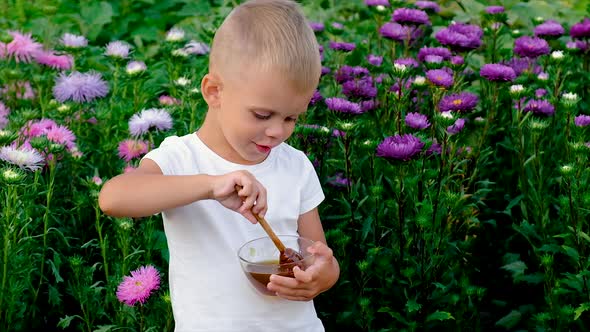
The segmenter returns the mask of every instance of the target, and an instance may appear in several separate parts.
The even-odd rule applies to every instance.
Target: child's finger
[[[308,283],[312,281],[313,279],[313,272],[311,271],[305,271],[301,269],[297,266],[293,267],[293,271],[295,279],[303,283]]]
[[[256,199],[256,203],[254,207],[253,206],[253,211],[258,214],[264,216],[263,211],[266,212],[267,205],[267,201],[266,190],[261,184],[259,187],[258,195]]]

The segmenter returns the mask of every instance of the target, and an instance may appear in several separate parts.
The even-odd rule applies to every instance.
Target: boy
[[[315,311],[312,299],[335,284],[339,276],[339,265],[327,246],[317,208],[324,196],[312,164],[303,153],[283,143],[292,133],[298,116],[305,112],[319,81],[321,67],[317,42],[297,4],[289,0],[253,0],[236,7],[225,20],[216,33],[211,49],[209,71],[202,79],[201,92],[209,108],[202,127],[195,133],[180,137],[169,137],[157,148],[143,158],[137,170],[113,178],[104,185],[99,198],[100,207],[107,215],[141,217],[162,212],[170,254],[169,278],[172,303],[177,331],[324,331]],[[265,216],[277,234],[298,235],[316,241],[311,250],[316,256],[315,263],[304,271],[294,268],[295,279],[274,275],[266,288],[276,293],[276,297],[260,295],[242,273],[236,250],[247,241],[266,235],[251,212]],[[237,193],[235,185],[242,187]]]

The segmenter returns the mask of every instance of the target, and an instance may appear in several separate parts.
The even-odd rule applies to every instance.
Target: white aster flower
[[[173,42],[175,42],[183,40],[185,37],[185,32],[183,29],[177,28],[173,28],[167,32],[166,37],[166,41]]]
[[[42,155],[36,150],[23,147],[16,148],[11,146],[5,146],[0,149],[0,159],[17,166],[22,169],[27,169],[31,171],[35,171],[41,168],[44,163],[44,159]]]

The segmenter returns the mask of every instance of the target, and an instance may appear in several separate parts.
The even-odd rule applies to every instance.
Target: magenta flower
[[[436,55],[441,56],[444,60],[448,60],[450,59],[452,55],[450,50],[446,48],[442,47],[422,47],[418,52],[418,60],[424,62],[427,55]]]
[[[347,81],[342,84],[342,93],[346,96],[352,99],[369,99],[374,98],[377,94],[377,89],[374,84],[372,77],[368,76],[361,79]]]
[[[377,147],[376,155],[379,157],[383,157],[390,160],[403,161],[409,161],[420,153],[425,144],[420,139],[413,135],[409,134],[404,134],[403,136],[397,135],[385,138]]]
[[[432,83],[437,86],[448,88],[450,88],[453,84],[453,78],[452,74],[450,74],[448,70],[443,68],[444,69],[438,69],[428,70],[426,73],[426,78]]]
[[[413,112],[411,112],[406,115],[405,120],[406,125],[411,128],[415,129],[420,130],[428,128],[431,124],[428,120],[427,116],[419,113]]]
[[[516,78],[516,74],[512,68],[501,64],[486,64],[481,67],[480,72],[480,76],[481,76],[491,81],[512,81]]]
[[[49,128],[45,134],[48,140],[54,143],[63,145],[70,151],[75,150],[76,146],[75,142],[76,138],[74,134],[71,130],[64,126],[59,125]]]
[[[466,92],[460,92],[462,93],[453,94],[443,97],[439,103],[439,112],[448,112],[452,111],[459,112],[463,113],[471,111],[477,106],[478,100],[478,96],[472,93]]]
[[[414,58],[399,58],[394,61],[394,63],[399,65],[403,65],[407,67],[411,67],[416,68],[420,65],[419,64]]]
[[[464,128],[465,123],[465,119],[461,118],[459,119],[457,119],[454,124],[448,127],[447,128],[447,132],[451,135],[457,134],[457,133],[461,132]]]
[[[121,142],[118,147],[118,153],[119,157],[127,162],[129,162],[134,159],[142,156],[148,152],[149,142],[141,140],[128,139]]]
[[[382,6],[389,7],[390,5],[389,0],[365,0],[364,3],[368,6]]]
[[[172,118],[169,113],[162,109],[153,108],[151,109],[142,110],[139,114],[135,114],[130,118],[129,123],[129,129],[132,136],[139,136],[147,133],[151,128],[155,128],[157,130],[168,130],[172,128],[173,123]]]
[[[342,98],[333,97],[331,98],[325,98],[325,102],[329,110],[345,114],[351,114],[355,115],[364,113],[359,104],[347,100]]]
[[[394,22],[388,22],[381,26],[378,33],[385,38],[397,41],[404,41],[409,39],[411,40],[413,36],[410,28],[399,24]]]
[[[13,58],[17,62],[23,62],[28,63],[32,61],[34,57],[37,53],[42,51],[42,45],[33,40],[31,36],[31,33],[25,34],[15,31],[11,31],[7,32],[14,38],[6,46],[6,55]]]
[[[527,102],[527,103],[523,109],[524,112],[533,112],[533,114],[539,115],[550,116],[554,114],[555,110],[553,105],[547,101],[545,100],[541,100],[537,99],[537,100],[532,99]]]
[[[553,20],[549,20],[539,25],[534,28],[534,32],[535,36],[540,37],[553,37],[551,38],[559,37],[563,35],[565,31],[562,25],[557,22],[558,21]]]
[[[152,266],[148,265],[131,272],[131,276],[125,276],[123,280],[119,285],[117,289],[116,295],[119,301],[129,306],[134,306],[137,302],[144,304],[154,290],[158,289],[160,285],[160,276],[158,271]]]
[[[323,100],[323,96],[321,95],[319,90],[315,90],[313,95],[312,96],[310,100],[310,105],[314,105]]]
[[[320,32],[324,31],[325,27],[325,26],[323,23],[319,22],[308,22],[309,26],[311,27],[314,32]]]
[[[353,51],[356,47],[357,46],[353,43],[339,42],[330,41],[329,43],[329,47],[333,50],[345,52],[349,52]]]
[[[590,126],[590,116],[588,115],[578,115],[580,116],[576,116],[574,120],[575,125],[579,127],[583,127]]]
[[[43,51],[35,54],[34,58],[37,63],[50,67],[54,69],[64,70],[68,70],[72,67],[74,60],[72,56],[66,54],[60,55],[56,54],[52,51]]]
[[[417,1],[413,4],[417,7],[423,10],[429,11],[427,10],[429,10],[435,13],[437,13],[440,11],[440,7],[436,2],[430,1]]]
[[[397,8],[394,12],[392,16],[393,20],[398,23],[403,24],[419,25],[424,24],[429,25],[430,21],[427,13],[421,10],[417,9],[401,8]]]
[[[487,14],[491,14],[492,15],[504,13],[505,9],[503,6],[487,6],[485,10]]]
[[[384,57],[371,54],[370,54],[367,56],[367,60],[371,65],[376,66],[381,66],[383,59],[383,58]]]
[[[53,89],[53,94],[56,100],[63,102],[67,100],[72,100],[78,102],[88,102],[93,100],[96,98],[106,96],[109,90],[107,83],[102,79],[101,74],[93,72],[86,73],[82,73],[75,71],[68,75],[61,73],[56,80],[56,83]]]
[[[482,42],[483,31],[479,26],[460,23],[454,23],[445,28],[441,29],[435,34],[435,38],[443,45],[447,46],[456,51],[467,51],[475,49],[481,46]]]
[[[570,36],[573,38],[581,39],[585,39],[590,38],[590,19],[588,18],[584,18],[584,20],[573,25],[570,29]]]
[[[539,56],[547,54],[550,52],[550,48],[546,40],[537,37],[523,36],[515,39],[514,53],[515,53],[522,57],[535,58]]]

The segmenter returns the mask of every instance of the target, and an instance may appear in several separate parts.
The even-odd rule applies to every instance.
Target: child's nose
[[[281,138],[284,136],[286,128],[282,125],[278,124],[274,124],[267,127],[265,134],[270,137],[277,138]]]

